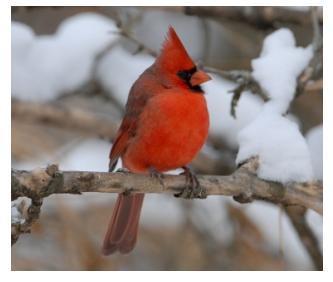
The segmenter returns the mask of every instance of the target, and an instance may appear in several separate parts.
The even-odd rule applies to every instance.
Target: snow
[[[322,125],[318,125],[320,126],[313,127],[311,130],[310,129],[306,135],[306,139],[308,144],[311,156],[312,163],[314,174],[314,178],[318,180],[323,180],[323,129]]]
[[[310,45],[306,48],[300,47],[296,47],[295,39],[290,29],[282,28],[267,36],[264,41],[262,51],[259,58],[252,60],[253,76],[260,84],[262,88],[266,91],[274,103],[269,102],[270,106],[274,104],[273,108],[282,114],[286,112],[291,101],[293,99],[297,82],[297,78],[308,64],[313,55],[312,47]]]
[[[21,201],[22,200],[18,199],[11,202],[11,224],[22,224],[26,221],[25,220],[23,216],[19,210],[18,207]]]
[[[203,86],[206,94],[205,96],[210,115],[210,134],[221,137],[231,149],[238,149],[238,133],[245,127],[255,120],[255,119],[263,109],[264,102],[260,97],[248,91],[244,91],[236,107],[236,118],[232,117],[230,113],[232,96],[231,90],[235,89],[238,85],[213,74],[209,74],[213,79]],[[287,118],[297,123],[299,123],[298,117],[288,113]]]
[[[260,178],[285,183],[292,181],[306,182],[312,179],[312,172],[311,159],[307,145],[296,124],[284,117],[278,115],[274,115],[269,112],[263,111],[250,125],[240,132],[239,137],[240,148],[237,157],[236,162],[241,163],[253,156],[259,156],[260,164],[257,173]]]
[[[303,48],[295,46],[295,40],[293,34],[287,29],[283,28],[268,35],[264,41],[262,51],[260,57],[252,61],[253,71],[253,75],[260,84],[263,89],[268,93],[270,100],[264,104],[260,113],[253,122],[252,122],[238,133],[239,151],[236,160],[238,164],[243,162],[251,157],[258,156],[260,161],[260,165],[257,172],[258,176],[263,179],[285,183],[294,181],[299,182],[305,182],[313,179],[313,172],[310,153],[306,142],[299,130],[297,124],[282,115],[287,111],[295,92],[297,78],[309,62],[312,56],[312,52],[311,47]]]
[[[210,74],[212,78],[212,81],[202,86],[206,93],[205,98],[206,98],[210,116],[210,133],[216,136],[220,136],[231,148],[235,149],[238,147],[237,140],[237,136],[240,130],[254,120],[262,108],[263,102],[260,98],[247,91],[242,94],[236,109],[236,118],[233,118],[230,114],[232,95],[233,94],[228,92],[236,88],[236,84],[226,80],[216,75]]]
[[[18,22],[14,22],[12,23],[11,32],[11,44],[12,58],[16,60],[20,60],[25,58],[29,52],[31,47],[32,46],[35,39],[35,35],[33,30],[28,26],[22,23]]]
[[[57,31],[54,35],[48,35],[36,36],[31,29],[22,23],[12,22],[12,92],[14,97],[24,100],[38,101],[40,102],[53,100],[65,92],[74,90],[87,81],[90,77],[90,73],[95,56],[108,45],[118,39],[118,36],[109,31],[116,30],[115,22],[105,17],[91,13],[84,13],[69,18],[61,23]]]

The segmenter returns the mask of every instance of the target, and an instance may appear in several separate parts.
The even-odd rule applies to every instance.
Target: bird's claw
[[[127,169],[125,168],[124,168],[118,168],[116,171],[116,173],[122,173],[127,174],[131,172]]]
[[[151,177],[157,179],[162,186],[164,187],[164,181],[163,183],[164,176],[163,174],[159,172],[154,168],[149,168],[149,173]]]
[[[184,189],[180,192],[173,196],[186,199],[190,199],[197,198],[203,199],[207,197],[206,191],[200,184],[196,176],[189,168],[185,167],[183,167],[184,171],[181,175],[185,175],[186,179],[186,185]]]

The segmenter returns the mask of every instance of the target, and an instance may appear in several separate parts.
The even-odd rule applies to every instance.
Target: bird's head
[[[211,77],[202,70],[198,68],[188,54],[185,48],[173,27],[170,26],[160,54],[157,58],[155,64],[154,64],[157,71],[170,83],[174,86],[190,89],[197,92],[203,92],[200,86],[203,83],[211,80]]]

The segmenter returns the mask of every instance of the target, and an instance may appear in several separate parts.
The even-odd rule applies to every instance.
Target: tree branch
[[[42,198],[54,194],[62,193],[77,194],[84,192],[95,192],[118,193],[126,192],[137,193],[177,193],[182,191],[186,187],[185,176],[165,175],[163,187],[156,179],[147,176],[138,174],[118,172],[114,173],[102,172],[66,171],[58,171],[53,164],[52,167],[53,174],[49,174],[50,168],[34,170],[35,171],[12,170],[12,199],[23,196]],[[231,175],[227,176],[205,175],[199,175],[198,179],[202,187],[207,190],[207,195],[219,195],[239,197],[243,197],[244,201],[250,201],[256,199],[266,200],[275,203],[280,203],[288,205],[298,205],[312,209],[322,215],[322,182],[300,183],[291,183],[284,186],[276,182],[267,181],[257,178],[255,171],[258,165],[258,161],[251,160],[239,168]]]
[[[53,194],[65,193],[70,194],[80,194],[84,192],[126,193],[168,193],[173,194],[181,192],[186,186],[185,176],[166,175],[163,180],[163,185],[157,180],[148,176],[130,173],[119,173],[72,171],[59,171],[57,165],[52,165],[44,169],[38,169],[31,171],[18,170],[12,169],[12,200],[22,197],[29,197],[35,202],[43,198]],[[286,205],[298,205],[303,207],[312,209],[322,215],[322,200],[323,198],[321,182],[304,183],[291,183],[284,186],[281,184],[260,179],[256,175],[256,170],[259,164],[257,159],[255,158],[250,160],[238,169],[231,175],[227,176],[205,175],[198,175],[199,184],[206,190],[207,195],[216,195],[233,196],[236,201],[243,203],[250,202],[256,199],[265,200],[274,203]],[[20,228],[17,228],[17,232],[20,232]]]
[[[116,134],[119,125],[110,118],[98,116],[98,115],[91,112],[82,110],[74,107],[67,107],[63,105],[54,103],[47,104],[43,104],[23,101],[13,100],[11,111],[12,118],[17,118],[25,121],[36,122],[40,122],[54,126],[67,129],[75,130],[101,137],[109,140],[113,139]]]
[[[302,25],[311,24],[311,20],[309,17],[309,11],[292,10],[281,7],[250,7],[246,6],[242,7],[215,7],[204,6],[206,7],[198,6],[188,7],[184,7],[184,13],[188,15],[195,15],[201,17],[207,17],[215,19],[219,21],[227,21],[225,20],[233,21],[242,22],[253,26],[257,28],[265,29],[270,28],[274,28],[276,23],[293,24],[297,24]],[[322,23],[322,11],[317,10],[317,15]]]
[[[312,260],[316,270],[323,270],[323,257],[319,247],[318,241],[316,237],[307,222],[305,216],[306,212],[306,208],[298,206],[287,206],[289,207],[284,207],[287,214],[297,233],[301,241],[306,249]]]
[[[311,16],[313,31],[313,35],[312,46],[314,55],[309,64],[299,77],[298,80],[295,97],[299,96],[303,93],[309,91],[322,91],[323,87],[323,83],[322,79],[323,75],[323,41],[322,34],[320,26],[320,20],[318,14],[318,9],[312,6],[311,12]]]
[[[267,93],[262,89],[260,85],[253,77],[250,71],[244,70],[232,70],[228,71],[214,68],[206,66],[208,67],[203,67],[204,70],[210,73],[214,73],[230,81],[237,83],[237,86],[233,89],[228,92],[233,93],[230,110],[230,114],[236,119],[236,107],[243,91],[248,90],[255,94],[259,95],[264,101],[268,101],[269,97]]]

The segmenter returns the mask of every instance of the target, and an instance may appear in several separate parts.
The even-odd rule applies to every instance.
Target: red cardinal
[[[113,171],[119,158],[122,158],[123,166],[131,172],[159,176],[163,172],[182,167],[187,174],[190,170],[185,166],[191,162],[205,142],[208,134],[209,118],[206,102],[200,84],[211,79],[206,73],[198,69],[188,54],[173,28],[169,27],[168,33],[160,54],[154,63],[141,74],[131,88],[126,106],[126,112],[111,150],[110,155],[109,172]],[[122,253],[128,253],[134,248],[137,238],[139,220],[144,194],[127,194],[121,193],[118,197],[108,228],[104,241],[102,250],[104,255],[108,255],[118,251]]]

